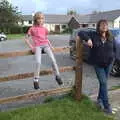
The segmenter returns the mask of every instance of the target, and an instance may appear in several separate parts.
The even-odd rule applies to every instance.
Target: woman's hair
[[[42,14],[43,16],[43,13],[41,12],[36,12],[34,16],[33,17],[33,22],[34,20],[33,24],[35,25],[39,24],[37,23],[37,19],[39,19]]]
[[[101,33],[100,28],[101,23],[106,23],[104,24],[108,25],[108,21],[104,19],[102,19],[98,21],[96,28],[97,33],[100,34],[101,37]],[[107,40],[112,40],[113,36],[112,34],[109,30],[109,28],[106,32],[106,36]]]

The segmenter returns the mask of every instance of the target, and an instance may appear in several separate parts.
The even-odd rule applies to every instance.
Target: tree
[[[8,32],[11,27],[18,25],[18,21],[20,18],[20,12],[18,12],[18,7],[15,7],[6,0],[1,0],[0,3],[0,30],[6,32]]]
[[[67,15],[76,15],[77,14],[75,10],[71,9],[67,11]]]
[[[95,10],[91,12],[93,13],[91,14],[97,14],[102,12],[100,11]]]

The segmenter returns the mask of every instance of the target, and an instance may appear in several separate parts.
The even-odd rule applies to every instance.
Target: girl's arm
[[[51,44],[49,40],[48,39],[48,43],[51,49],[54,50],[54,48]]]
[[[31,50],[32,48],[32,52],[36,51],[35,50],[35,46],[34,48],[33,44],[31,44],[30,40],[32,39],[30,35],[26,35],[24,41],[25,39],[25,41],[29,47]]]

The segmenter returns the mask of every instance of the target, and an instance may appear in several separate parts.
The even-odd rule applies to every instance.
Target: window
[[[82,24],[82,26],[83,28],[88,27],[88,24]]]
[[[95,24],[92,24],[93,27],[95,27]]]
[[[32,24],[32,20],[29,20],[29,24]]]
[[[62,29],[66,29],[67,26],[66,25],[62,25]]]

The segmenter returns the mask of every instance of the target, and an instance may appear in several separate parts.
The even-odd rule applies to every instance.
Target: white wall
[[[53,31],[54,33],[55,29],[55,26],[58,25],[60,26],[60,31],[61,33],[64,29],[61,27],[64,25],[66,25],[66,29],[68,26],[67,24],[45,24],[45,26],[48,30],[49,31]]]
[[[108,21],[108,27],[110,28],[114,28],[114,22],[112,21]]]
[[[24,21],[23,24],[23,26],[32,26],[32,24],[29,24],[29,21]]]
[[[120,15],[118,18],[114,20],[114,28],[120,28]]]
[[[53,31],[54,32],[55,31],[55,27],[56,25],[60,25],[60,32],[61,32],[65,29],[62,29],[62,25],[66,25],[68,28],[68,25],[66,24],[51,24],[45,23],[44,25],[48,30],[49,31]],[[23,24],[23,26],[32,26],[34,24],[29,24],[29,21],[24,21]],[[21,21],[20,23],[19,21],[19,25],[22,25]]]
[[[88,23],[88,27],[92,28],[96,28],[97,23]],[[109,28],[113,28],[114,26],[114,22],[108,21],[108,26]],[[95,24],[95,26],[92,25]]]
[[[22,22],[18,22],[18,25],[22,26]]]
[[[48,30],[49,31],[55,31],[55,24],[46,24],[44,25]]]
[[[88,23],[88,27],[92,28],[96,28],[97,23]],[[114,23],[110,21],[108,23],[109,28],[113,28],[114,27]],[[95,24],[95,26],[92,25]]]
[[[96,28],[96,23],[88,23],[88,27],[92,28]],[[92,25],[95,24],[95,26]]]

